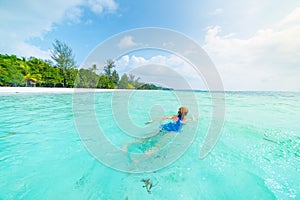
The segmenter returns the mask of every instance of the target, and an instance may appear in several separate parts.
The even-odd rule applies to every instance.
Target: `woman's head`
[[[186,116],[188,112],[188,108],[183,106],[179,108],[178,111],[178,117],[182,118],[182,119]]]

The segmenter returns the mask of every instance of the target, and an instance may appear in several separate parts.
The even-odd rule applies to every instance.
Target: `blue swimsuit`
[[[179,132],[182,126],[181,120],[180,116],[177,121],[178,122],[170,122],[166,124],[161,125],[161,131],[166,132]]]
[[[178,122],[170,122],[166,124],[162,124],[160,127],[160,134],[157,134],[156,136],[149,138],[145,140],[141,143],[130,145],[130,149],[135,149],[139,151],[137,152],[141,152],[143,153],[147,150],[151,149],[152,148],[165,136],[163,135],[169,132],[180,132],[182,125],[180,116],[177,121]]]

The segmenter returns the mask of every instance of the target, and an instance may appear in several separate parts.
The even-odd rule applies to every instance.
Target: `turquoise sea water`
[[[300,199],[300,190],[299,186],[300,176],[300,93],[262,92],[226,92],[226,113],[222,135],[212,152],[203,159],[199,159],[199,148],[203,142],[211,121],[211,95],[207,92],[195,92],[200,116],[198,127],[194,141],[184,154],[173,163],[159,170],[149,173],[125,173],[108,167],[97,160],[85,148],[77,132],[72,105],[73,94],[0,94],[0,199],[109,199],[250,199]],[[160,104],[167,114],[176,114],[179,104],[172,92],[164,91],[146,92],[140,91],[133,94],[128,104],[131,120],[141,126],[150,119],[149,111],[152,105]],[[124,134],[114,121],[111,99],[113,92],[95,93],[95,106],[96,117],[101,128],[112,143],[121,147],[124,141],[131,141],[130,136]],[[153,183],[152,193],[148,194],[141,179],[149,178]],[[181,135],[188,134],[189,125],[183,128]]]

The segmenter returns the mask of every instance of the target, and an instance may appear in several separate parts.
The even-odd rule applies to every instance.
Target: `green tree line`
[[[20,58],[15,55],[0,54],[0,86],[23,86],[30,87],[28,86],[47,87],[66,87],[73,88],[71,87],[90,88],[101,88],[114,89],[118,88],[123,89],[166,89],[164,88],[155,86],[154,84],[141,83],[139,78],[137,78],[132,74],[123,74],[120,79],[118,72],[116,70],[116,65],[114,61],[110,59],[106,62],[103,72],[99,74],[96,73],[97,69],[97,65],[92,65],[91,67],[78,69],[75,61],[75,57],[73,54],[72,49],[62,42],[56,40],[53,44],[53,50],[51,50],[51,57],[54,62],[33,57],[28,58],[22,57]]]

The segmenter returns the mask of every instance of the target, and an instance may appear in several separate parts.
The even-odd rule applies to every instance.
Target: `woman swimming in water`
[[[127,152],[129,147],[131,147],[135,146],[141,151],[147,155],[150,155],[156,151],[157,151],[160,146],[165,143],[166,140],[169,140],[169,138],[166,134],[170,132],[180,132],[182,125],[194,119],[188,118],[186,118],[186,117],[188,113],[188,108],[186,107],[179,107],[177,115],[173,115],[155,119],[147,122],[144,124],[149,124],[158,121],[168,120],[172,120],[173,121],[168,123],[160,125],[160,129],[157,134],[151,137],[141,140],[136,141],[131,143],[127,143],[123,146],[122,150]]]
[[[149,124],[154,122],[157,121],[167,120],[172,119],[173,121],[166,124],[161,125],[160,130],[162,132],[169,132],[174,131],[172,132],[177,132],[181,130],[182,124],[186,123],[187,122],[193,120],[185,117],[186,116],[188,112],[188,108],[186,107],[180,107],[178,110],[178,116],[174,115],[161,118],[158,118],[154,120],[146,122],[145,124]]]

